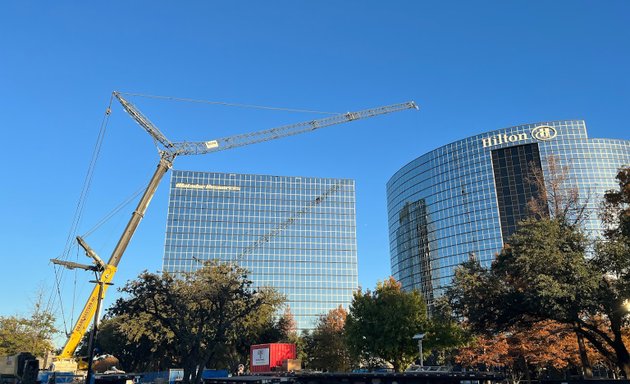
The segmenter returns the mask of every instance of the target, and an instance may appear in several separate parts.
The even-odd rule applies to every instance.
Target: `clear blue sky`
[[[112,1],[107,3],[8,1],[0,3],[0,124],[3,136],[1,242],[0,315],[27,314],[38,289],[54,290],[53,268],[47,260],[62,253],[104,111],[113,90],[263,105],[343,112],[414,99],[422,110],[409,111],[333,127],[318,132],[201,157],[177,158],[174,168],[224,172],[353,178],[357,186],[357,225],[360,284],[368,289],[390,274],[385,191],[385,182],[402,165],[434,148],[477,133],[525,123],[562,119],[586,119],[590,136],[630,139],[630,1],[526,1],[189,1]],[[147,180],[158,161],[152,140],[115,104],[79,233],[84,233]],[[209,139],[311,119],[314,115],[224,108],[132,99],[172,139]],[[152,272],[161,269],[167,202],[167,175],[121,264],[115,280],[117,288],[146,268]],[[87,241],[106,259],[133,207],[129,206]],[[80,307],[87,294],[89,273],[78,272],[76,305]],[[67,274],[64,288],[66,316],[70,310],[74,274]],[[107,302],[117,297],[111,290]]]

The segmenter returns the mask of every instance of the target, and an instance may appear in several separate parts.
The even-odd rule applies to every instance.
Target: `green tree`
[[[460,348],[471,341],[471,335],[453,315],[453,311],[448,302],[447,297],[443,296],[435,301],[433,305],[433,312],[427,324],[426,333],[423,343],[423,347],[429,359],[433,359],[437,365],[448,365],[455,362],[455,355]]]
[[[503,287],[501,280],[494,275],[490,269],[483,268],[477,259],[471,258],[456,268],[452,283],[447,289],[446,296],[456,317],[462,318],[473,332],[489,335],[496,334],[501,325],[501,306]],[[487,324],[493,324],[492,328],[483,328]]]
[[[603,239],[597,240],[595,256],[591,261],[601,276],[593,311],[597,311],[605,316],[607,327],[601,330],[597,338],[586,338],[599,350],[607,346],[612,348],[618,364],[628,379],[630,375],[630,355],[623,341],[623,330],[629,325],[628,320],[630,293],[630,166],[619,171],[617,175],[618,189],[607,191],[600,209],[600,217],[605,228]],[[598,342],[604,345],[598,346]]]
[[[21,352],[29,352],[36,356],[42,357],[54,349],[52,338],[54,334],[58,332],[54,325],[55,319],[53,315],[42,306],[42,295],[39,294],[31,312],[30,317],[8,316],[4,317],[0,315],[0,355],[12,355]]]
[[[309,354],[309,358],[310,368],[335,372],[344,372],[350,370],[352,362],[349,350],[347,344],[344,329],[347,316],[347,312],[341,305],[339,307],[330,311],[325,315],[320,316],[312,333]]]
[[[617,178],[619,189],[607,192],[601,206],[600,217],[604,226],[604,239],[597,242],[597,253],[596,264],[599,269],[608,273],[611,277],[610,281],[614,281],[616,288],[626,299],[630,299],[627,286],[630,269],[630,167],[619,171]]]
[[[283,315],[279,317],[277,323],[277,327],[280,332],[280,336],[278,341],[285,342],[290,342],[297,337],[297,325],[294,317],[291,311],[290,306],[286,306]]]
[[[276,327],[281,334],[277,341],[288,343],[296,344],[296,352],[297,358],[304,364],[308,359],[309,339],[310,335],[308,331],[304,331],[300,335],[297,330],[297,324],[289,306],[287,306],[282,316],[277,320]]]
[[[170,367],[179,366],[179,359],[173,355],[172,345],[173,341],[172,334],[154,320],[150,330],[148,326],[152,321],[148,318],[138,321],[130,320],[129,315],[124,314],[119,316],[107,317],[100,322],[94,346],[101,354],[110,354],[118,358],[120,363],[116,368],[134,372],[141,372],[165,370]],[[76,353],[77,356],[88,356],[87,350],[90,331],[87,331]],[[126,324],[125,331],[122,327]]]
[[[296,333],[291,342],[296,344],[297,359],[301,361],[303,367],[308,368],[310,358],[309,354],[312,346],[312,334],[307,330],[303,330],[300,334]]]
[[[630,359],[621,332],[627,318],[622,310],[622,280],[613,278],[598,255],[588,260],[585,255],[587,240],[577,226],[569,225],[561,219],[543,218],[526,220],[511,238],[489,270],[485,270],[474,261],[464,264],[456,273],[453,286],[448,293],[454,308],[467,319],[471,326],[477,331],[495,334],[512,326],[527,326],[543,320],[553,320],[573,327],[574,331],[585,338],[605,357],[616,364],[626,377],[630,377]],[[603,322],[598,320],[603,315],[608,321]]]
[[[198,271],[176,278],[169,274],[159,275],[145,272],[140,275],[138,279],[127,283],[122,289],[129,297],[118,299],[110,311],[113,315],[126,315],[128,320],[121,325],[121,329],[130,336],[138,332],[147,334],[154,339],[171,339],[172,354],[177,357],[184,371],[184,383],[200,383],[202,370],[214,360],[223,359],[238,338],[245,330],[251,313],[266,305],[274,307],[280,304],[275,294],[254,290],[245,270],[235,265],[209,261]],[[151,326],[158,323],[158,329]],[[168,331],[161,335],[156,332]]]
[[[267,291],[267,302],[256,309],[249,313],[245,319],[243,328],[235,340],[231,345],[225,345],[229,349],[224,355],[224,359],[215,359],[215,364],[221,364],[228,367],[234,371],[239,364],[247,365],[251,345],[281,342],[288,342],[292,335],[291,330],[295,328],[295,322],[288,306],[282,316],[277,315],[279,305],[286,299],[274,291]],[[219,365],[213,366],[219,368]]]
[[[417,291],[405,292],[401,290],[401,285],[392,278],[380,283],[373,292],[368,290],[364,292],[360,290],[355,292],[346,322],[345,329],[350,350],[354,357],[363,362],[367,362],[380,359],[391,364],[396,371],[402,371],[418,356],[417,343],[412,339],[414,335],[426,329],[427,325],[426,303]]]

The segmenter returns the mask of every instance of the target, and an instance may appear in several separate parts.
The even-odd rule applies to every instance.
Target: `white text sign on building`
[[[531,135],[525,132],[510,134],[500,134],[490,137],[482,138],[482,144],[484,148],[491,147],[502,144],[511,143],[515,143],[531,139],[532,138],[543,141],[550,140],[557,136],[557,131],[554,127],[543,125],[535,127],[531,131]]]

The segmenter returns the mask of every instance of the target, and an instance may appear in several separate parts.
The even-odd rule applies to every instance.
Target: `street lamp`
[[[424,333],[420,333],[413,336],[413,338],[414,340],[418,340],[419,353],[420,359],[420,367],[423,367],[423,356],[422,341],[426,334]]]

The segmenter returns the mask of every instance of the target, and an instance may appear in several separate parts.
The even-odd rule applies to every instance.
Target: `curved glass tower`
[[[594,235],[601,228],[595,211],[605,191],[616,187],[615,178],[618,168],[630,164],[630,140],[588,139],[584,121],[569,120],[522,125],[484,133],[451,143],[420,156],[397,171],[387,183],[387,202],[392,274],[407,289],[418,289],[430,303],[448,287],[457,266],[474,255],[485,267],[489,265],[508,237],[515,231],[517,223],[528,216],[527,202],[540,193],[532,179],[533,169],[541,169],[546,184],[550,179],[550,165],[554,163],[568,170],[569,187],[576,188],[591,213],[585,224],[586,230]]]

